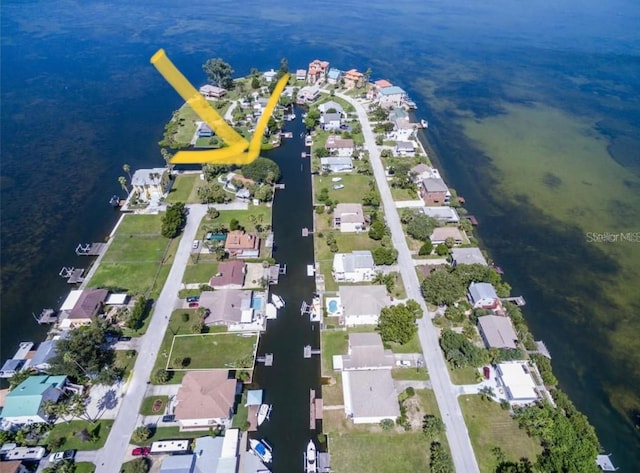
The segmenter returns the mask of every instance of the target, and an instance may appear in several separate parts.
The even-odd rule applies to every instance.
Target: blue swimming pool
[[[338,310],[338,305],[337,300],[330,300],[328,303],[328,309],[329,313],[336,313]]]
[[[263,298],[261,297],[253,297],[252,300],[251,305],[252,309],[256,310],[260,310],[262,308]]]

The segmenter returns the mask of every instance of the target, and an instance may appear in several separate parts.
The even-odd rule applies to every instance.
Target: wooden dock
[[[320,349],[312,349],[311,345],[306,345],[304,348],[303,352],[304,358],[308,359],[309,357],[310,359],[312,355],[320,355],[321,351]]]
[[[281,184],[275,184],[274,187],[276,189],[280,189],[284,190],[285,188],[285,184],[283,183],[279,183]]]
[[[511,302],[520,307],[526,305],[526,302],[523,296],[518,296],[516,297],[501,298],[501,300],[507,302]]]
[[[67,283],[72,284],[80,283],[84,281],[84,277],[83,275],[85,270],[82,268],[64,267],[60,270],[59,275],[64,278],[67,279]]]
[[[313,235],[313,230],[309,230],[309,229],[305,227],[306,228],[302,228],[302,237],[306,237],[310,235]]]
[[[256,358],[256,362],[263,363],[264,363],[264,365],[269,367],[273,365],[273,360],[274,358],[272,353],[268,353],[263,356],[260,356]]]
[[[102,254],[105,250],[108,244],[105,243],[89,243],[85,244],[78,244],[74,252],[79,256],[98,256]]]
[[[47,308],[42,310],[39,316],[33,315],[38,324],[49,324],[57,322],[57,312],[53,309]]]

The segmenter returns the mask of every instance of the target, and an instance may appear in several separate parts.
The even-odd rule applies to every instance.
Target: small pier
[[[64,278],[67,279],[67,283],[72,284],[80,283],[84,281],[84,277],[83,275],[85,270],[82,268],[64,267],[60,270],[59,275]]]
[[[311,314],[311,313],[313,309],[313,305],[309,304],[308,304],[304,301],[303,301],[300,309],[301,315],[306,315]]]
[[[525,305],[526,303],[525,299],[521,296],[516,296],[518,297],[501,298],[502,301],[507,302],[511,302],[520,307]]]
[[[39,316],[33,315],[38,324],[49,324],[57,322],[57,314],[55,310],[50,308],[47,308],[42,310]]]
[[[265,241],[265,247],[268,248],[273,248],[274,244],[274,236],[273,232],[269,232]]]
[[[316,269],[314,265],[308,265],[306,266],[307,270],[307,275],[308,277],[312,277],[315,276]]]
[[[323,420],[323,403],[322,399],[316,397],[316,391],[311,388],[310,393],[310,427],[311,431],[316,429],[316,420]]]
[[[256,358],[256,362],[262,363],[266,366],[269,367],[273,365],[273,358],[274,358],[272,353],[268,353],[263,356],[260,356]]]
[[[598,454],[596,460],[596,462],[599,468],[603,471],[617,471],[618,469],[614,465],[610,458],[611,454]]]
[[[313,143],[313,139],[310,135],[306,135],[308,136],[305,136],[305,146],[310,147],[311,147]]]
[[[303,350],[303,355],[305,359],[311,358],[312,355],[320,355],[322,350],[318,349],[313,349],[310,345],[306,345]]]
[[[285,188],[285,184],[283,183],[278,183],[280,184],[275,184],[274,187],[275,189],[279,189],[284,190]]]
[[[311,229],[311,232],[308,228],[304,227],[306,228],[302,228],[302,237],[306,237],[310,235],[313,235],[314,232]]]
[[[277,264],[269,267],[267,271],[267,276],[269,285],[270,284],[278,284],[280,272],[280,266],[281,265]]]
[[[469,221],[473,226],[477,226],[478,225],[478,221],[476,217],[472,215],[467,215],[463,217],[463,218]]]
[[[88,243],[84,244],[78,244],[74,252],[79,256],[98,256],[102,254],[105,250],[108,244],[105,243]]]

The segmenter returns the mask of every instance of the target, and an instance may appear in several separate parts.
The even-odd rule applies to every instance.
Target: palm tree
[[[128,174],[129,178],[129,182],[130,180],[131,182],[132,178],[130,171],[130,166],[128,164],[124,164],[123,167],[124,172]]]
[[[77,362],[74,357],[70,352],[66,352],[63,356],[63,359],[65,363],[74,363],[81,369],[85,376],[88,376],[88,374],[84,367]]]
[[[124,191],[128,194],[129,192],[129,190],[126,178],[124,176],[120,176],[118,179],[118,181]]]
[[[256,230],[257,232],[257,219],[256,215],[251,214],[248,218],[250,223],[251,223]]]
[[[483,401],[488,401],[492,400],[495,396],[495,393],[492,387],[488,386],[485,386],[478,391],[478,393]]]

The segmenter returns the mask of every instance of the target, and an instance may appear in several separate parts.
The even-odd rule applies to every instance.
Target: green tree
[[[427,302],[438,305],[443,304],[450,305],[465,296],[466,289],[454,275],[448,271],[440,269],[432,272],[421,284],[422,294]]]
[[[63,460],[52,464],[43,470],[44,473],[74,473],[76,469],[75,461],[71,460]]]
[[[127,181],[125,177],[124,176],[120,176],[119,178],[118,176],[118,181],[121,186],[122,189],[127,193],[129,193],[129,189]]]
[[[438,222],[432,218],[420,213],[416,213],[407,225],[407,233],[413,238],[422,241],[428,240],[434,228],[438,227]]]
[[[260,86],[260,81],[258,77],[256,76],[254,76],[251,80],[251,85],[252,89],[258,89]]]
[[[161,220],[162,225],[161,228],[161,235],[167,238],[175,238],[180,234],[186,223],[186,217],[185,204],[180,202],[168,206]]]
[[[254,197],[262,202],[268,202],[272,200],[274,194],[273,187],[269,185],[261,185],[255,190]]]
[[[436,246],[435,251],[438,256],[444,256],[442,257],[449,255],[450,251],[449,247],[445,244],[440,244]]]
[[[142,443],[149,439],[151,437],[151,433],[150,429],[146,426],[138,426],[134,431],[132,435],[132,440],[137,443]]]
[[[152,382],[155,384],[165,384],[169,379],[169,374],[165,369],[159,368],[153,374],[151,378]]]
[[[454,473],[454,467],[450,456],[440,442],[432,442],[430,448],[430,471],[433,473]]]
[[[395,421],[392,419],[382,419],[384,420],[380,421],[380,425],[384,432],[385,431],[391,431],[395,426]]]
[[[425,414],[423,418],[422,426],[422,430],[425,435],[430,439],[438,438],[439,436],[443,434],[445,430],[445,426],[441,418],[431,414]]]
[[[460,368],[468,366],[477,367],[481,366],[488,361],[488,352],[483,348],[478,347],[470,341],[463,335],[455,332],[449,329],[444,329],[441,335],[440,345],[448,362],[455,368]]]
[[[375,144],[378,146],[382,146],[384,141],[384,139],[383,135],[378,134],[375,138]]]
[[[225,203],[231,200],[230,196],[223,188],[218,182],[212,181],[204,185],[198,187],[197,192],[198,198],[200,202],[205,204],[216,203]]]
[[[319,121],[321,115],[319,111],[316,107],[311,107],[307,113],[307,115],[304,120],[305,126],[307,129],[312,130],[316,127]]]
[[[398,256],[398,252],[393,248],[383,247],[381,246],[376,248],[372,251],[372,255],[375,265],[391,265],[395,263]]]
[[[191,327],[191,332],[195,334],[198,334],[203,333],[205,326],[204,320],[200,317]]]
[[[433,245],[430,240],[426,240],[420,248],[418,252],[419,256],[424,256],[429,255],[432,253],[433,249]]]
[[[381,338],[386,342],[395,342],[401,344],[405,344],[414,336],[417,331],[417,327],[415,323],[415,313],[404,304],[401,304],[383,308],[380,314],[377,330],[380,334]]]
[[[240,229],[242,228],[238,220],[234,218],[230,220],[229,227],[231,231],[235,231]]]
[[[131,329],[136,330],[140,328],[147,313],[147,301],[144,296],[137,296],[134,306],[126,322],[126,326]]]
[[[229,64],[220,58],[216,58],[214,59],[209,59],[204,63],[203,68],[209,82],[215,85],[229,89],[233,88],[233,83],[232,76],[234,71]]]
[[[30,370],[28,369],[26,370],[18,371],[13,374],[9,379],[10,388],[13,389],[24,381],[32,375],[34,373]]]
[[[272,160],[265,158],[259,157],[249,164],[245,165],[241,169],[243,176],[256,182],[263,183],[269,183],[271,184],[277,182],[281,174],[279,166]]]
[[[380,241],[387,232],[387,228],[385,224],[380,220],[377,219],[372,222],[368,234],[369,238]]]
[[[456,323],[460,323],[464,321],[465,315],[464,311],[460,308],[453,305],[449,305],[446,309],[444,315],[446,319],[452,322]]]
[[[212,220],[218,218],[220,214],[220,213],[215,207],[209,206],[206,213],[207,218]]]
[[[151,467],[149,459],[144,457],[140,457],[125,463],[122,466],[122,473],[148,473]]]

